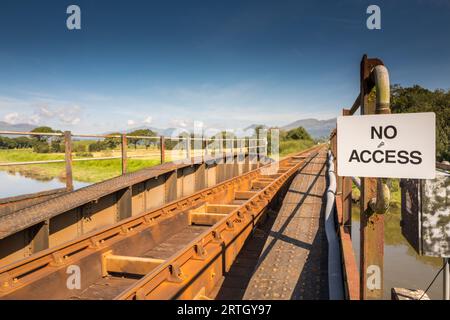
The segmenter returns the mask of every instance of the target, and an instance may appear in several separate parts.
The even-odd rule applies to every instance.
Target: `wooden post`
[[[165,161],[165,140],[164,136],[160,136],[160,161],[162,165]]]
[[[376,178],[361,178],[360,212],[360,283],[361,297],[363,300],[368,299],[381,299],[383,296],[383,291],[384,245],[384,216],[373,212],[369,206],[369,202],[376,197],[376,193],[377,183]],[[370,92],[368,82],[372,65],[371,61],[365,55],[361,62],[361,115],[375,114],[375,101],[369,103],[368,97]]]
[[[122,134],[121,137],[121,144],[122,162],[122,174],[126,174],[127,170],[127,139],[126,134]]]
[[[65,160],[66,182],[66,187],[67,191],[72,191],[73,189],[73,185],[72,164],[72,145],[71,132],[69,131],[65,131],[64,133],[65,149]]]

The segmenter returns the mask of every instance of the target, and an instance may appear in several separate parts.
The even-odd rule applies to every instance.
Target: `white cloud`
[[[60,101],[27,101],[0,97],[0,106],[6,105],[5,108],[20,110],[5,114],[3,117],[4,121],[13,124],[24,123],[36,125],[49,125],[53,126],[64,125],[75,125],[80,123],[82,110],[78,105]]]
[[[171,126],[176,127],[180,127],[184,128],[188,126],[190,122],[191,124],[192,122],[193,121],[177,119],[172,119],[170,122]]]
[[[153,119],[152,118],[151,116],[148,116],[143,122],[147,124],[151,124]]]
[[[9,113],[4,116],[4,121],[10,124],[16,124],[18,119],[19,119],[19,114],[16,112],[11,112],[13,113]]]
[[[131,126],[135,124],[135,121],[130,119],[130,120],[127,121],[127,123],[130,127]]]

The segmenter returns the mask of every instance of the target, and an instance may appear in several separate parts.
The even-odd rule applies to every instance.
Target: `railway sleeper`
[[[115,255],[110,251],[106,251],[102,256],[102,276],[105,277],[112,274],[121,274],[140,275],[142,276],[150,272],[154,269],[160,265],[165,262],[165,260],[152,258],[131,256]]]

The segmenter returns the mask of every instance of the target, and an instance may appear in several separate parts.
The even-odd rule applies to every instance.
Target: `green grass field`
[[[287,140],[283,141],[280,141],[279,150],[280,154],[280,158],[288,155],[291,154],[302,151],[309,148],[313,147],[315,143],[313,141],[309,140]]]
[[[121,159],[109,159],[105,160],[79,161],[73,161],[73,179],[79,181],[92,183],[102,181],[117,176],[121,174]],[[47,164],[38,164],[14,166],[0,167],[0,170],[12,172],[19,172],[25,176],[32,177],[41,180],[47,180],[53,178],[65,179],[65,163],[51,163]],[[56,160],[64,160],[64,154],[58,153],[50,153],[46,154],[40,153],[35,153],[30,149],[25,149],[21,150],[0,150],[0,162],[20,162],[33,161]],[[133,172],[148,167],[156,165],[160,163],[159,158],[156,157],[152,159],[128,159],[127,164],[128,172]]]
[[[74,161],[72,171],[74,180],[82,182],[95,183],[117,176],[121,175],[121,159],[107,159],[105,160]],[[58,178],[64,182],[65,176],[65,163],[50,163],[48,164],[35,164],[15,166],[0,166],[0,170],[12,172],[18,172],[25,176],[41,180],[49,180],[53,178]],[[0,150],[0,163],[54,160],[64,160],[64,153],[36,153],[29,149],[14,149],[12,150]],[[128,155],[146,156],[143,158],[128,159],[127,164],[128,172],[133,172],[145,168],[160,164],[158,149],[133,148],[129,148]],[[313,146],[315,142],[306,140],[290,140],[280,142],[280,155],[281,157],[304,150]],[[105,151],[92,153],[92,160],[99,157],[120,156],[120,150],[107,150]],[[170,161],[170,153],[166,153],[166,160]],[[84,157],[73,154],[74,159]]]

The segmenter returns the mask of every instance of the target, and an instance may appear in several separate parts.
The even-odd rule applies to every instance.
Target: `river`
[[[44,179],[38,180],[32,177],[24,176],[17,172],[16,173],[12,173],[5,171],[0,171],[0,198],[20,195],[37,192],[44,191],[52,189],[65,187],[65,183],[61,181],[57,178],[51,178],[43,180]],[[89,183],[74,181],[74,188],[77,189],[89,185]]]
[[[442,259],[429,257],[419,256],[401,234],[400,221],[400,208],[390,208],[385,217],[385,237],[384,254],[384,299],[390,299],[392,295],[390,291],[392,287],[399,287],[413,289],[426,289],[442,266]],[[359,205],[354,205],[352,209],[352,241],[356,256],[358,267],[359,265],[359,241],[360,237],[359,230],[360,225],[359,220]],[[441,273],[427,293],[431,299],[442,299],[443,293],[443,277]]]

